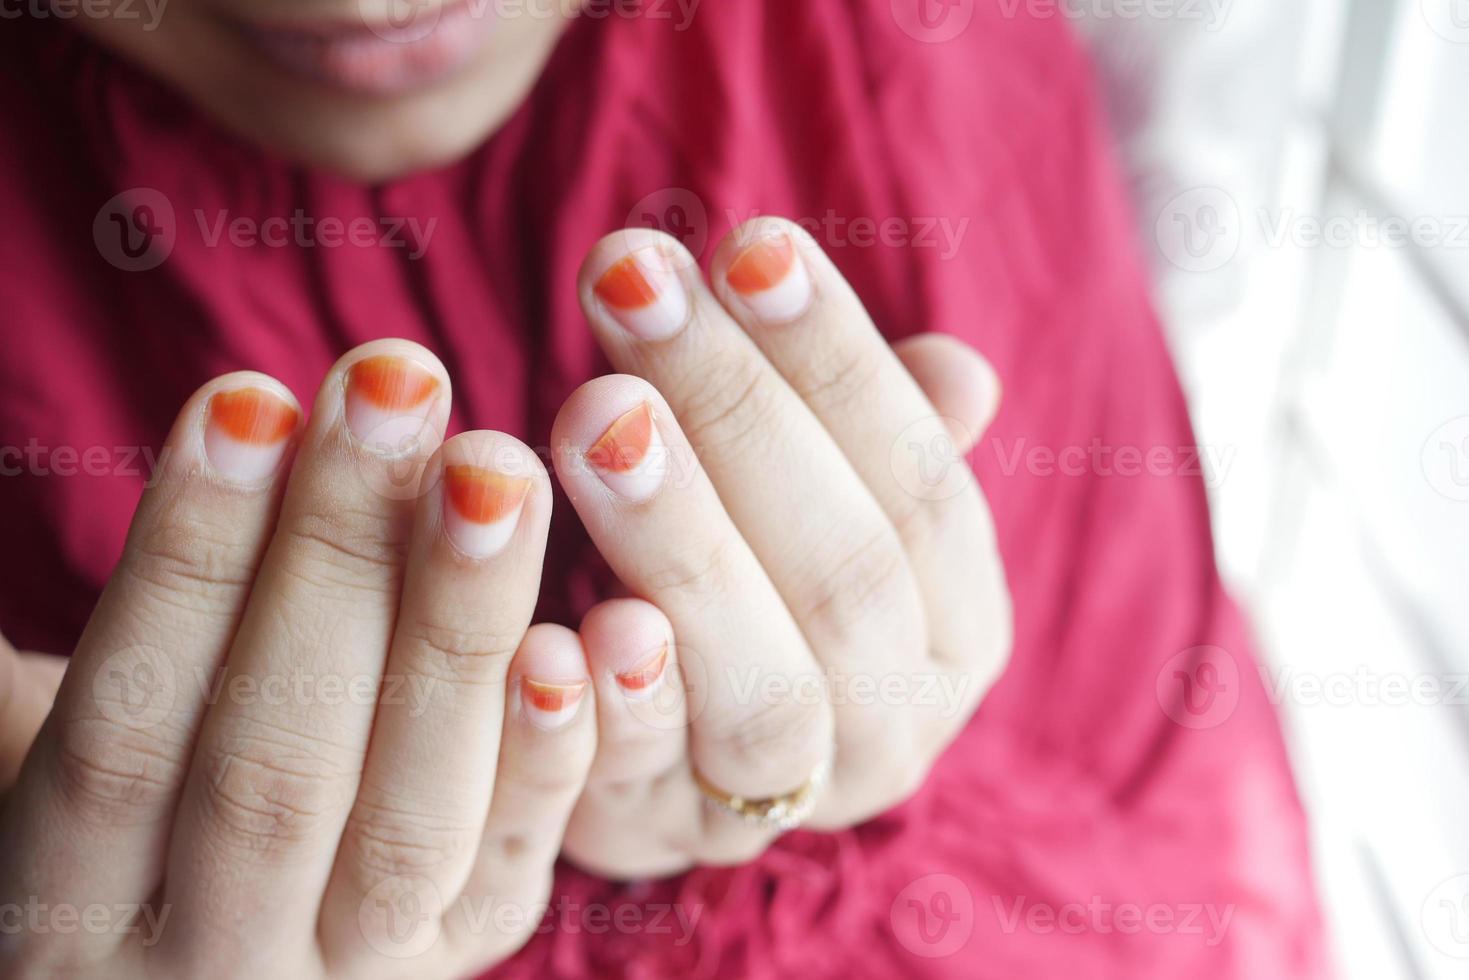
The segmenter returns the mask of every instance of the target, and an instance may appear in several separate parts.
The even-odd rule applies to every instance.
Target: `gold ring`
[[[764,798],[751,798],[727,792],[709,782],[697,769],[693,770],[694,781],[708,802],[717,808],[761,829],[772,829],[784,832],[795,828],[807,819],[814,810],[820,793],[830,776],[831,762],[829,758],[817,768],[802,786],[786,794]]]

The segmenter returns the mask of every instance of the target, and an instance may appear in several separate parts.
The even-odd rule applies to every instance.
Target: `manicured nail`
[[[666,454],[655,423],[652,405],[645,403],[619,417],[586,453],[588,463],[614,492],[631,501],[642,501],[653,495],[661,484],[666,466]]]
[[[762,236],[737,256],[726,273],[726,281],[739,295],[743,304],[760,319],[770,322],[786,322],[800,316],[809,306],[813,293],[810,275],[789,236],[782,232]]]
[[[529,478],[511,477],[493,470],[467,465],[451,465],[444,468],[444,493],[447,504],[444,515],[446,533],[455,547],[471,558],[488,558],[502,551],[514,535],[530,484]]]
[[[628,671],[615,674],[615,680],[629,699],[639,701],[650,700],[656,693],[663,679],[668,658],[668,650],[666,644],[660,651],[639,666]]]
[[[650,246],[639,249],[610,267],[595,284],[594,293],[621,325],[638,338],[649,341],[667,340],[682,330],[689,316],[690,308],[688,296],[669,259],[656,248]]]
[[[586,689],[586,681],[569,684],[556,684],[534,681],[529,678],[522,678],[521,690],[523,707],[527,718],[538,727],[548,731],[564,727],[574,718]]]
[[[346,398],[346,416],[348,427],[359,440],[377,452],[385,454],[401,454],[414,450],[420,445],[439,385],[439,379],[427,368],[407,358],[389,355],[367,357],[353,365],[348,372]]]
[[[247,483],[259,482],[274,473],[298,424],[299,412],[296,407],[274,392],[261,388],[244,388],[214,394],[209,400],[204,440],[205,454],[212,466],[227,479]]]

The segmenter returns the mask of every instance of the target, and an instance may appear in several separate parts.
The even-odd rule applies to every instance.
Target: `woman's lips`
[[[493,20],[488,3],[466,0],[436,5],[419,0],[394,5],[402,16],[373,21],[273,24],[241,24],[243,35],[262,55],[282,67],[342,90],[369,95],[395,95],[430,85],[457,71],[477,54],[486,39]]]

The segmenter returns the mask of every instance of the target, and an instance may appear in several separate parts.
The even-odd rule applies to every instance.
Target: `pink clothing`
[[[0,514],[0,628],[20,646],[68,650],[116,558],[148,468],[127,446],[157,449],[184,398],[213,375],[251,367],[283,379],[306,404],[329,364],[349,346],[384,335],[416,339],[440,354],[455,380],[454,429],[497,428],[544,446],[555,411],[574,386],[606,369],[575,302],[576,267],[598,236],[654,213],[706,254],[732,224],[759,212],[806,219],[892,338],[937,329],[971,341],[995,363],[1007,390],[1002,414],[972,457],[994,511],[1016,606],[1014,662],[915,800],[851,832],[789,834],[754,864],[629,886],[561,868],[549,926],[497,976],[635,977],[1312,978],[1327,975],[1303,815],[1245,626],[1220,587],[1187,412],[1154,315],[1086,62],[1060,17],[1032,17],[1006,0],[976,0],[968,29],[941,44],[922,41],[904,0],[741,0],[703,3],[686,32],[656,17],[584,19],[570,29],[524,107],[472,157],[440,170],[369,188],[279,162],[230,139],[173,94],[52,21],[7,22],[0,40],[7,97],[0,109],[0,337]],[[567,622],[603,593],[607,577],[564,499],[554,517],[542,617]],[[370,240],[331,245],[319,224],[303,246],[232,245],[215,237],[223,219],[290,219],[366,219]],[[122,234],[130,219],[173,243],[161,266],[133,272]],[[108,217],[103,204],[127,188],[153,188],[170,209]],[[697,922],[691,936],[657,908],[672,901]]]

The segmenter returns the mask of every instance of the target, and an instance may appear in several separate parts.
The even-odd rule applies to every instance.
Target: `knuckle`
[[[402,665],[406,671],[449,683],[466,685],[503,683],[510,662],[520,642],[520,635],[492,630],[467,630],[420,621],[402,622],[394,642],[401,645],[395,654],[403,656]]]
[[[302,738],[238,735],[205,752],[201,784],[204,824],[222,844],[253,853],[279,852],[313,839],[329,829],[330,820],[347,798],[356,773],[333,751]]]
[[[731,357],[727,351],[722,351],[691,371],[691,390],[684,398],[679,420],[697,454],[731,445],[738,446],[753,433],[772,429],[778,420],[779,389],[769,368],[752,356]]]
[[[858,344],[833,344],[825,346],[819,356],[799,360],[790,367],[789,379],[792,386],[819,416],[836,414],[864,400],[870,400],[878,385],[883,366],[869,346]]]
[[[183,777],[183,760],[172,754],[153,736],[124,728],[103,718],[73,720],[62,727],[55,746],[55,762],[58,785],[70,811],[93,825],[124,825],[154,819],[167,808]]]
[[[783,792],[802,782],[823,760],[831,743],[830,712],[824,705],[819,707],[793,697],[769,700],[744,706],[740,717],[725,728],[720,739],[734,766],[747,774],[748,779],[761,785],[769,783],[772,793]]]
[[[730,564],[727,554],[728,541],[706,542],[701,540],[696,544],[673,545],[661,566],[647,575],[647,585],[654,595],[677,594],[682,602],[698,604],[710,602],[725,594],[730,587]]]
[[[823,639],[836,655],[860,645],[872,635],[865,625],[900,612],[900,621],[907,625],[917,604],[916,592],[909,578],[906,555],[895,533],[887,526],[848,547],[841,560],[826,564],[809,587],[803,607],[795,610],[798,620]]]
[[[359,799],[348,822],[346,836],[356,867],[370,876],[390,877],[429,874],[453,865],[477,850],[482,828],[465,824],[416,808]]]
[[[129,576],[144,588],[162,596],[204,596],[223,587],[245,587],[251,581],[254,558],[241,543],[229,540],[227,534],[205,523],[168,520],[152,522],[130,542],[123,566]]]
[[[403,566],[406,555],[406,544],[384,516],[349,509],[312,509],[297,510],[281,527],[290,557],[288,565],[299,577],[319,586],[360,589],[366,587],[387,588],[395,579],[383,572]]]

